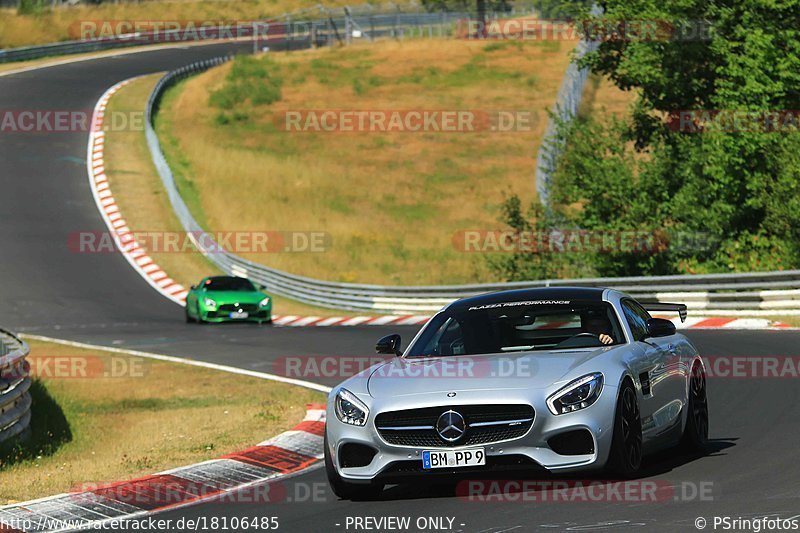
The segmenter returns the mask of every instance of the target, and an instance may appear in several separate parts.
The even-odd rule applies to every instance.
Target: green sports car
[[[268,323],[272,321],[272,301],[271,297],[263,293],[248,279],[230,276],[211,276],[203,279],[198,285],[192,286],[186,298],[185,314],[187,322],[236,322],[247,321],[261,323]]]

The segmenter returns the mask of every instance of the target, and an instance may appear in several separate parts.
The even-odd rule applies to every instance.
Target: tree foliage
[[[624,21],[653,21],[669,31],[654,39],[630,30],[603,40],[598,50],[581,60],[595,73],[609,78],[619,88],[639,95],[628,122],[624,123],[587,117],[559,127],[559,134],[566,147],[554,166],[551,214],[560,224],[592,230],[606,229],[663,231],[671,235],[705,235],[691,246],[672,244],[654,254],[637,253],[596,254],[582,258],[599,275],[653,274],[763,270],[797,268],[800,262],[800,131],[790,123],[770,131],[765,116],[784,117],[787,110],[800,110],[800,0],[683,0],[677,3],[654,0],[611,0],[605,3],[606,13],[591,27],[616,28]],[[739,123],[710,121],[702,128],[675,128],[669,118],[693,109],[692,117],[722,117],[738,112],[755,120]],[[684,34],[669,33],[679,27]]]

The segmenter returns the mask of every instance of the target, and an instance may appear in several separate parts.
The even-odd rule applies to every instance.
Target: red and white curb
[[[171,279],[154,261],[135,240],[133,234],[119,210],[111,190],[105,170],[104,150],[105,146],[104,117],[110,98],[123,87],[137,78],[132,78],[112,86],[101,96],[93,111],[87,154],[87,168],[92,193],[101,215],[122,254],[132,267],[155,289],[164,296],[183,306],[188,292],[185,287]]]
[[[104,150],[105,146],[105,135],[103,128],[105,112],[111,97],[118,91],[137,78],[131,78],[115,85],[106,91],[97,103],[93,113],[87,156],[87,168],[92,192],[99,211],[122,254],[128,262],[155,290],[179,305],[185,305],[185,299],[188,292],[184,286],[170,278],[166,272],[157,264],[135,240],[133,234],[122,215],[112,193],[105,170]],[[273,315],[273,324],[279,326],[298,327],[353,326],[415,326],[424,324],[431,317],[420,315],[394,316],[354,316],[330,317],[282,315]],[[673,320],[679,329],[694,328],[766,329],[785,328],[789,325],[758,318],[740,318],[692,317],[682,324],[678,319]]]
[[[211,499],[229,498],[248,503],[267,503],[281,500],[281,493],[272,494],[268,485],[263,491],[264,483],[301,472],[321,461],[324,452],[323,441],[325,418],[325,405],[309,403],[304,420],[292,429],[251,448],[213,460],[128,481],[93,486],[89,489],[7,506],[0,507],[0,531],[19,533],[66,531],[81,528],[98,528],[100,524],[118,520],[135,519],[155,512],[187,506]],[[258,489],[244,490],[258,485]]]

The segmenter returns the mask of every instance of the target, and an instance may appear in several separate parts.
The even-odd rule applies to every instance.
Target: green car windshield
[[[207,279],[204,285],[206,291],[220,291],[243,292],[254,292],[256,290],[252,283],[247,279],[234,277],[216,277]]]

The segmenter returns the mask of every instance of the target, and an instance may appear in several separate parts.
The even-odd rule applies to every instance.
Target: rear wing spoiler
[[[653,302],[649,303],[639,302],[645,310],[657,312],[677,312],[682,322],[685,322],[687,315],[687,307],[685,304],[667,303]]]

